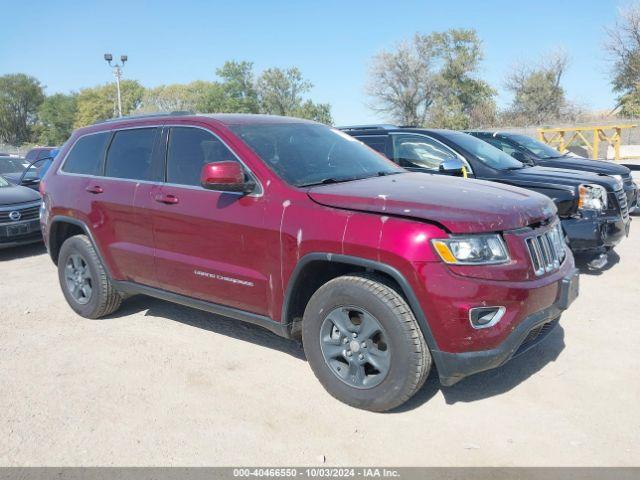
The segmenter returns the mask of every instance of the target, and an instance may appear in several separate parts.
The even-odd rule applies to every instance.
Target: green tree
[[[241,113],[259,113],[259,105],[253,70],[253,63],[245,61],[226,61],[222,67],[216,70],[216,75],[222,80],[221,85],[225,98],[225,105],[222,111]]]
[[[44,100],[43,88],[38,80],[33,77],[23,74],[10,74],[0,77],[0,139],[10,144],[19,145],[33,140],[32,136],[33,128],[36,122],[38,109]]]
[[[447,128],[468,128],[478,122],[488,121],[490,114],[481,119],[477,112],[495,113],[494,90],[484,81],[476,77],[483,57],[481,41],[474,30],[460,29],[451,29],[444,32],[436,32],[426,35],[416,34],[410,42],[402,42],[391,52],[383,51],[375,56],[370,70],[367,91],[372,100],[371,109],[387,114],[395,121],[403,124],[421,126],[427,124]],[[483,105],[482,109],[478,110],[478,105]]]
[[[40,124],[39,127],[39,143],[46,145],[60,145],[68,139],[73,129],[77,110],[76,94],[72,94],[68,95],[59,93],[46,97],[39,110],[38,116]]]
[[[111,83],[100,86],[91,88],[87,88],[80,91],[77,98],[77,113],[75,121],[75,127],[81,127],[94,123],[98,121],[116,117],[118,113],[117,108],[117,94],[115,84]],[[121,85],[122,111],[123,115],[127,115],[139,108],[141,106],[145,91],[144,87],[134,80],[122,80]]]
[[[288,116],[295,116],[328,123],[332,122],[329,104],[317,104],[310,100],[305,100],[304,95],[310,91],[313,86],[311,82],[303,78],[302,74],[298,68],[292,67],[287,69],[271,68],[264,71],[257,80],[256,87],[261,113]]]
[[[549,56],[536,66],[520,65],[513,68],[506,81],[506,88],[513,93],[513,100],[507,115],[517,124],[539,125],[554,120],[566,118],[568,111],[572,108],[565,98],[565,92],[561,85],[561,81],[568,65],[568,59],[564,51],[558,51]]]
[[[331,113],[331,105],[328,103],[315,103],[311,100],[307,100],[294,109],[290,116],[316,121],[328,125],[333,125],[333,119]]]
[[[433,52],[439,64],[438,72],[435,77],[435,99],[432,112],[430,116],[430,124],[436,127],[456,129],[465,129],[475,125],[471,125],[476,118],[472,114],[477,111],[477,106],[482,105],[487,109],[495,108],[494,97],[496,93],[486,82],[476,77],[480,64],[483,59],[482,44],[475,30],[469,29],[451,29],[445,32],[437,32],[424,36],[417,35],[415,41],[420,50],[424,49],[428,52]]]
[[[640,116],[640,5],[636,4],[621,10],[616,24],[611,28],[607,30],[608,38],[605,48],[613,64],[613,77],[611,81],[614,92],[618,94],[618,105],[621,109],[621,115],[635,117]]]

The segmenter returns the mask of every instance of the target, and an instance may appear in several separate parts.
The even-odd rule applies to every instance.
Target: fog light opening
[[[494,306],[490,307],[481,307],[471,308],[469,311],[469,317],[471,325],[474,329],[480,329],[489,328],[497,324],[503,316],[506,310],[506,308],[502,306]]]

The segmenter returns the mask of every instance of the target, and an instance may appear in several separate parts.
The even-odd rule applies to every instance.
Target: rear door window
[[[180,185],[200,186],[200,176],[203,165],[214,162],[229,161],[238,161],[235,156],[224,143],[212,134],[200,128],[186,127],[172,127],[170,133],[167,154],[167,182]]]
[[[386,156],[386,150],[387,136],[361,136],[356,138],[371,148]]]
[[[78,174],[97,175],[100,173],[100,168],[107,144],[111,136],[111,132],[102,132],[100,133],[87,135],[79,139],[70,150],[62,167],[63,172]]]
[[[153,157],[153,150],[156,138],[159,128],[140,128],[136,129],[122,130],[115,133],[107,154],[105,172],[105,176],[109,177],[136,180],[149,181],[157,179],[152,159]]]

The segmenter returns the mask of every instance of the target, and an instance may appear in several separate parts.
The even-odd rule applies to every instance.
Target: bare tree
[[[404,42],[399,44],[393,52],[383,51],[377,54],[373,59],[369,72],[370,78],[366,90],[372,101],[369,107],[374,111],[388,115],[395,121],[405,125],[424,125],[434,98],[434,75],[432,71],[433,53],[431,49],[423,47],[418,49],[415,43]]]
[[[640,116],[640,4],[635,4],[620,10],[618,19],[613,27],[605,29],[608,37],[604,47],[613,63],[613,71],[614,75],[611,81],[613,87],[613,91],[619,94],[618,101],[618,106],[622,107],[622,114],[630,116]]]

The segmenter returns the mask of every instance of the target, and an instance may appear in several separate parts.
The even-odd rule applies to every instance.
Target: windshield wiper
[[[304,184],[298,185],[298,187],[307,187],[328,184],[330,184],[346,182],[358,179],[359,178],[350,178],[338,179],[331,177],[330,177],[318,181]]]

